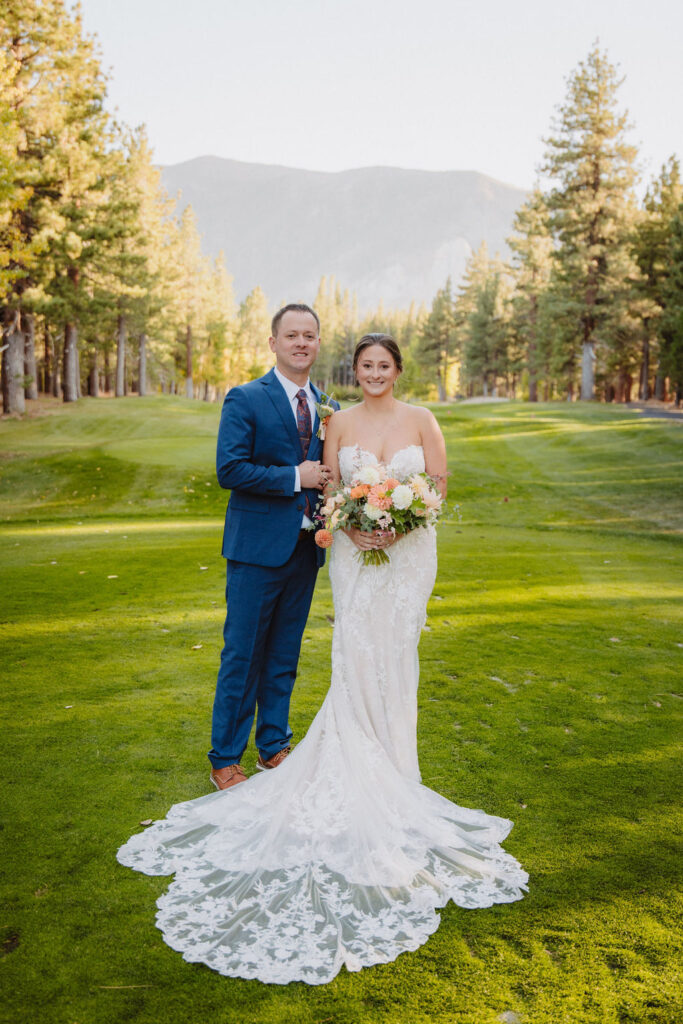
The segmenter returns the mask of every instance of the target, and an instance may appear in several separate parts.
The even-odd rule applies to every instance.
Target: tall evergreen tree
[[[29,199],[19,211],[13,225],[23,238],[26,256],[16,268],[11,291],[6,294],[6,308],[15,323],[31,311],[45,288],[58,282],[53,294],[65,332],[64,398],[71,401],[79,392],[77,337],[77,324],[83,301],[80,284],[81,262],[91,241],[91,219],[102,177],[100,163],[106,149],[105,129],[107,119],[104,109],[105,83],[92,41],[84,35],[79,10],[69,11],[61,0],[5,0],[0,29],[0,41],[10,56],[16,72],[12,84],[12,104],[20,130],[16,153],[19,164],[18,182],[29,191]],[[31,318],[26,319],[28,340],[32,339]]]
[[[683,200],[683,186],[678,158],[672,156],[648,188],[633,238],[634,254],[641,273],[640,283],[642,328],[639,397],[645,400],[650,397],[651,359],[654,345],[656,355],[658,346],[660,356],[655,389],[657,398],[663,398],[664,376],[662,361],[666,362],[666,350],[670,343],[668,332],[671,320],[662,315],[669,297],[668,282],[672,266],[671,238],[674,219]]]
[[[484,395],[496,394],[500,377],[505,379],[508,391],[513,391],[521,366],[520,362],[513,358],[510,313],[511,283],[506,276],[504,267],[499,258],[491,261],[473,291],[474,306],[465,318],[463,356],[465,377],[471,382],[480,382]]]
[[[449,365],[455,354],[457,339],[455,317],[455,307],[450,276],[444,287],[438,290],[432,303],[431,309],[421,327],[417,359],[426,370],[431,378],[436,380],[439,400],[444,402],[447,397],[447,382]]]
[[[208,263],[201,250],[201,241],[193,208],[188,205],[181,215],[178,238],[179,248],[177,255],[178,281],[177,300],[178,334],[180,347],[184,353],[185,389],[186,397],[194,398],[194,350],[205,324],[205,305],[209,283],[210,271]]]
[[[581,347],[581,398],[592,399],[595,394],[595,362],[616,332],[628,328],[629,284],[638,276],[628,246],[636,212],[632,192],[636,177],[636,149],[627,142],[628,115],[617,110],[617,94],[621,82],[614,67],[596,44],[587,57],[569,77],[567,99],[559,109],[547,147],[543,170],[555,183],[547,197],[551,226],[558,244],[555,253],[557,290],[556,301],[574,322]]]
[[[661,371],[668,376],[674,393],[677,407],[683,400],[683,204],[681,204],[671,223],[671,230],[669,246],[669,261],[670,271],[663,287],[664,308],[662,330],[666,343],[661,354]]]
[[[553,242],[548,222],[548,210],[541,192],[537,186],[526,203],[516,213],[513,226],[514,234],[507,240],[513,254],[512,265],[515,284],[515,293],[512,300],[514,328],[524,348],[524,359],[528,374],[528,399],[533,402],[538,401],[538,378],[547,366],[548,338],[543,329],[542,308],[551,273]]]
[[[202,397],[206,400],[213,398],[218,388],[229,379],[230,357],[235,348],[235,342],[237,330],[237,317],[232,286],[232,279],[225,268],[224,257],[222,251],[214,262],[206,302],[205,340],[198,357],[198,375],[201,383]]]
[[[241,380],[255,379],[265,373],[273,359],[268,342],[271,325],[266,296],[258,285],[247,296],[240,305],[238,316],[237,345],[241,370]]]

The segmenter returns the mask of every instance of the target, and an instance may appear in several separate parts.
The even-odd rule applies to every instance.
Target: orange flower
[[[390,478],[385,481],[383,486],[388,490],[390,490],[397,486],[398,486],[399,482],[396,478]]]
[[[360,484],[351,488],[350,493],[350,497],[353,499],[358,499],[364,497],[368,494],[370,490],[370,486],[366,484]]]
[[[382,510],[387,510],[391,508],[392,504],[391,498],[377,493],[375,487],[367,496],[368,504],[372,505]]]
[[[315,542],[319,547],[324,549],[330,547],[333,542],[333,535],[329,530],[321,529],[315,533]]]

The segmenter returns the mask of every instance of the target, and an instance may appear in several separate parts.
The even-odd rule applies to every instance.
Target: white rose
[[[398,509],[406,509],[410,507],[414,497],[412,489],[409,485],[403,484],[399,484],[392,492],[391,496],[394,507]]]
[[[363,509],[364,514],[371,520],[376,521],[380,519],[384,515],[383,510],[373,505],[366,503]]]
[[[356,479],[361,483],[373,486],[380,482],[380,474],[377,468],[370,465],[365,465],[359,472]]]

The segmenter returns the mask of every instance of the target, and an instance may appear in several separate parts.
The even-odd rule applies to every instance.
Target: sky
[[[171,164],[206,155],[325,171],[380,165],[431,170],[476,170],[525,189],[535,182],[556,107],[565,99],[567,78],[597,41],[625,78],[619,92],[620,109],[628,109],[634,127],[629,138],[638,146],[643,183],[650,179],[673,152],[683,157],[683,120],[679,108],[683,89],[683,4],[678,0],[571,0],[570,4],[542,0],[289,0],[81,0],[85,30],[98,37],[103,65],[110,70],[109,108],[130,126],[144,123],[158,164]]]

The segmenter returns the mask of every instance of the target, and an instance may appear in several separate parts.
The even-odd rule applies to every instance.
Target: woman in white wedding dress
[[[202,962],[221,974],[282,984],[297,980],[316,985],[330,981],[343,966],[352,971],[393,960],[402,952],[418,948],[440,924],[437,909],[450,901],[473,910],[520,899],[529,877],[499,845],[512,826],[510,821],[456,805],[421,784],[416,749],[418,665],[417,647],[436,573],[435,531],[428,526],[396,539],[388,533],[336,533],[329,566],[335,608],[330,689],[306,736],[278,768],[257,775],[241,785],[172,807],[166,818],[133,837],[118,851],[119,862],[150,875],[175,873],[175,879],[158,902],[157,923],[167,943],[191,962]],[[396,401],[392,389],[402,367],[397,344],[386,335],[367,335],[358,345],[353,363],[365,398],[360,405],[334,415],[328,425],[324,460],[346,484],[363,464],[383,462],[397,479],[426,470],[445,484],[445,446],[435,418],[426,410]],[[368,547],[388,548],[390,564],[364,567],[355,555]]]

